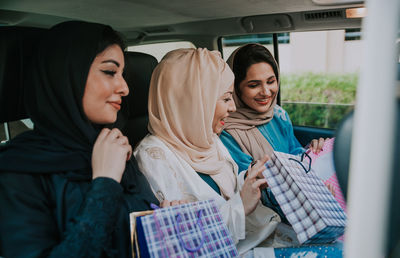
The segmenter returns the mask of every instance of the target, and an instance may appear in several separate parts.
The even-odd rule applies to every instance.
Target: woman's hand
[[[325,184],[328,189],[332,194],[335,198],[336,196],[335,189],[333,185],[328,183],[325,183]]]
[[[184,200],[175,200],[171,201],[165,200],[160,203],[160,208],[164,208],[166,207],[179,205],[188,203],[188,201]]]
[[[127,138],[123,135],[119,129],[115,128],[111,130],[106,128],[104,128],[100,133],[97,138],[93,148],[92,159],[93,179],[100,177],[108,177],[120,182],[126,165],[126,161],[129,160],[132,154],[132,148]]]
[[[260,199],[261,195],[260,187],[263,185],[267,185],[267,181],[262,175],[262,173],[265,169],[265,164],[270,158],[266,155],[265,157],[257,161],[253,167],[249,166],[245,180],[241,190],[240,194],[243,204],[245,212],[245,215],[251,214],[255,209]]]
[[[322,150],[324,143],[330,138],[323,139],[325,138],[320,138],[318,139],[313,139],[310,143],[309,148],[313,153],[317,154]]]

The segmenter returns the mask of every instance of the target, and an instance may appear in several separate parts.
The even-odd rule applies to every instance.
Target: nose
[[[124,78],[121,75],[119,82],[118,81],[117,93],[121,95],[122,96],[127,96],[129,93],[129,88]]]
[[[229,102],[228,111],[229,112],[235,112],[236,110],[236,106],[234,100],[232,99],[233,100]]]
[[[264,96],[268,96],[268,97],[272,95],[271,91],[268,84],[267,83],[263,83],[265,84],[263,85],[261,94]]]

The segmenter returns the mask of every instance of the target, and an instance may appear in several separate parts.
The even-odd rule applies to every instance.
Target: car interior
[[[207,1],[206,5],[203,1],[184,1],[180,0],[171,2],[153,1],[103,1],[97,2],[95,8],[92,1],[74,1],[66,2],[61,0],[51,1],[38,1],[34,2],[23,1],[1,1],[0,6],[0,28],[12,31],[14,27],[20,29],[26,27],[26,32],[14,32],[20,34],[40,34],[40,29],[46,29],[57,23],[68,20],[81,20],[108,24],[121,33],[129,46],[175,41],[191,41],[195,46],[221,51],[221,36],[244,35],[258,33],[273,33],[303,31],[308,31],[350,28],[361,28],[361,18],[350,16],[348,11],[356,7],[363,7],[362,1],[339,1],[340,4],[329,1],[303,1],[301,4],[294,0],[274,1]],[[322,137],[333,137],[334,130],[314,127],[295,126],[295,134],[302,145],[306,145],[311,139]],[[146,86],[139,77],[130,97],[140,101],[147,98],[146,89],[137,86]],[[131,109],[132,115],[136,117],[145,114],[146,101],[139,104],[129,100],[135,107]],[[134,67],[145,70],[132,69],[126,73],[135,73],[145,79],[148,71],[152,67],[148,65]],[[14,130],[7,130],[9,134],[15,135],[24,130],[17,123]],[[138,136],[129,136],[135,144],[143,135],[144,129],[139,129],[143,132]],[[278,44],[276,41],[274,45],[276,58],[279,62]],[[2,37],[2,41],[8,41],[12,39]],[[4,124],[8,129],[13,123]],[[1,122],[9,122],[13,119],[6,119]],[[14,102],[19,108],[24,107]],[[6,84],[7,77],[2,79]],[[10,106],[1,110],[9,110]],[[15,120],[24,118],[17,116]],[[137,58],[142,61],[142,56]],[[130,53],[127,59],[131,59]]]
[[[29,58],[36,41],[45,30],[60,22],[71,20],[80,20],[108,24],[121,33],[129,46],[136,46],[175,41],[190,41],[194,46],[222,51],[222,37],[240,35],[248,35],[260,33],[271,33],[274,38],[273,46],[276,59],[279,63],[279,52],[278,33],[344,29],[361,29],[363,18],[353,11],[364,6],[364,1],[345,0],[341,1],[327,0],[308,0],[304,1],[292,0],[254,0],[194,1],[174,0],[170,1],[148,0],[101,0],[97,1],[83,0],[40,0],[36,1],[22,0],[2,0],[0,4],[0,123],[5,127],[0,134],[1,140],[12,138],[28,128],[19,120],[28,118],[23,101],[24,89],[30,85],[24,83],[23,76],[24,70],[29,69]],[[133,51],[127,51],[125,77],[131,92],[124,102],[127,111],[123,115],[126,123],[123,131],[128,137],[132,146],[136,146],[141,139],[148,133],[147,126],[148,121],[147,108],[148,89],[152,72],[158,63],[157,59],[150,54]],[[350,159],[350,148],[353,119],[353,112],[344,117],[338,128],[324,128],[294,125],[295,135],[303,146],[316,138],[337,137],[335,148],[335,165],[340,183],[347,190]],[[388,253],[400,255],[400,196],[398,187],[392,187],[390,219],[393,226],[388,231],[389,240],[387,246]],[[399,158],[400,135],[397,129],[396,152]],[[400,171],[400,163],[397,158],[393,171]],[[400,181],[399,173],[394,173],[393,184]],[[397,128],[400,128],[400,117],[397,115]],[[398,68],[398,79],[400,82],[400,62]],[[397,100],[397,111],[400,107],[400,100]]]

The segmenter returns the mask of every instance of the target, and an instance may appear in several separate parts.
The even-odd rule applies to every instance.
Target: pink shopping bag
[[[346,205],[344,197],[341,189],[339,185],[334,166],[333,155],[334,137],[325,142],[321,152],[317,154],[311,151],[307,154],[311,157],[312,162],[312,166],[317,175],[326,183],[332,185],[335,191],[335,198],[343,210],[346,211]]]

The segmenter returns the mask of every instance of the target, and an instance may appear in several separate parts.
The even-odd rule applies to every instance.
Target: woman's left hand
[[[333,185],[329,183],[325,183],[325,184],[328,189],[332,194],[334,197],[336,196],[335,189]]]
[[[330,138],[323,139],[325,138],[320,138],[318,139],[313,139],[310,144],[309,148],[313,153],[317,154],[322,150],[324,143]]]

